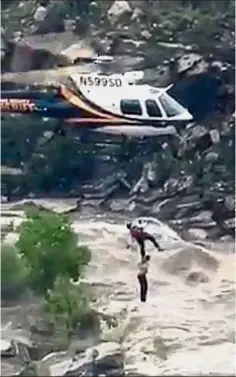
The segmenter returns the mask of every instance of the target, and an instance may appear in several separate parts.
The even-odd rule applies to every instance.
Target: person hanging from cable
[[[159,244],[155,238],[152,234],[144,230],[144,228],[141,223],[136,225],[132,225],[132,224],[133,223],[129,222],[125,225],[129,230],[129,234],[132,242],[134,239],[138,244],[140,248],[140,252],[142,259],[145,255],[145,241],[150,241],[155,247],[159,252],[164,251],[164,250]],[[126,249],[130,248],[130,243],[129,242]]]
[[[147,275],[149,266],[150,257],[149,255],[145,255],[138,264],[138,273],[137,277],[140,285],[140,298],[141,302],[146,302],[147,299],[148,287]]]

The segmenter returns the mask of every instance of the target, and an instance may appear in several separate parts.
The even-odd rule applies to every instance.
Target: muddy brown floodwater
[[[97,308],[107,314],[114,314],[120,321],[117,329],[109,329],[103,324],[103,339],[121,342],[125,350],[127,368],[148,375],[198,374],[229,375],[235,375],[235,256],[233,243],[223,243],[211,244],[211,250],[182,241],[175,232],[162,224],[158,231],[161,245],[165,248],[165,253],[158,253],[151,245],[147,247],[151,255],[150,271],[148,276],[149,284],[148,301],[144,304],[140,304],[136,272],[136,268],[139,256],[135,247],[130,250],[126,250],[127,232],[123,223],[104,221],[100,218],[91,220],[75,220],[73,224],[74,230],[82,235],[81,240],[91,247],[92,253],[92,261],[88,267],[85,276],[85,280],[91,283],[99,296]]]
[[[75,230],[82,232],[89,245],[94,252],[92,262],[87,271],[87,279],[97,285],[102,283],[106,285],[107,295],[101,295],[100,305],[104,311],[119,316],[121,312],[126,313],[123,345],[126,350],[126,362],[131,365],[135,364],[138,372],[149,374],[202,374],[206,373],[235,375],[235,257],[233,244],[227,244],[217,245],[217,251],[209,250],[184,242],[172,231],[168,227],[163,225],[159,231],[161,245],[167,250],[163,253],[159,253],[150,246],[151,261],[149,276],[149,288],[148,301],[145,305],[140,303],[136,278],[136,267],[138,259],[137,249],[128,252],[125,248],[127,233],[123,225],[110,224],[102,221],[75,223]]]

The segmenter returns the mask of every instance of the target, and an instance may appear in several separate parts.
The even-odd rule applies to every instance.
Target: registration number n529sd
[[[1,99],[0,101],[1,111],[24,112],[31,112],[34,110],[35,106],[36,105],[29,100],[21,99]]]

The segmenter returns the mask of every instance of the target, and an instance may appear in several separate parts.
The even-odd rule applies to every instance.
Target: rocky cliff
[[[233,235],[235,231],[224,221],[234,216],[234,202],[233,198],[235,146],[234,131],[234,1],[162,1],[151,1],[46,1],[40,9],[37,1],[4,3],[2,15],[2,33],[6,43],[2,48],[2,84],[57,81],[75,69],[111,72],[138,69],[144,70],[144,81],[161,86],[174,83],[171,93],[188,108],[196,120],[179,136],[164,136],[154,140],[149,138],[125,139],[118,136],[110,137],[92,135],[87,141],[71,130],[66,130],[66,135],[56,135],[51,138],[55,123],[28,118],[5,117],[2,121],[2,178],[2,192],[9,200],[25,196],[72,196],[77,198],[80,210],[93,206],[98,211],[109,210],[138,215],[153,214],[166,221],[171,219],[176,227],[186,227],[191,216],[194,226],[200,223],[207,229],[212,229],[209,223],[213,223],[214,236]],[[114,60],[108,63],[93,64],[95,54],[112,54]],[[7,167],[18,168],[18,173],[11,171]]]

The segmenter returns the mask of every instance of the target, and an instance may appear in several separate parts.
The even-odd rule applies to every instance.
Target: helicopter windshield
[[[172,97],[167,94],[168,93],[163,93],[159,98],[160,102],[166,113],[168,117],[173,117],[182,114],[184,111],[185,113],[185,108],[180,104]]]

